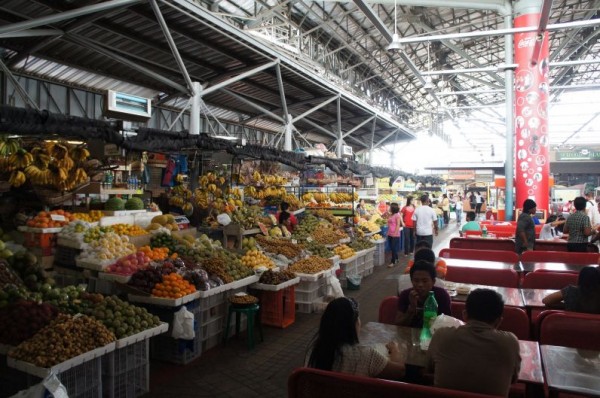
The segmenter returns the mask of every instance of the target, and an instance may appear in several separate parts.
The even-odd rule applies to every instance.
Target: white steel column
[[[513,191],[515,166],[514,155],[514,71],[511,69],[505,69],[505,97],[506,115],[505,119],[506,123],[506,150],[505,173],[505,220],[509,221],[513,219],[513,210],[514,200]],[[513,38],[510,33],[505,36],[505,63],[508,65],[514,63],[513,44]],[[504,16],[504,23],[506,30],[513,27],[512,12]],[[510,7],[509,0],[506,7]]]
[[[192,87],[194,94],[192,98],[190,113],[190,128],[189,133],[195,135],[199,135],[200,131],[200,111],[203,92],[202,94],[203,87],[199,82],[192,82]]]
[[[292,119],[292,115],[288,114],[286,116],[286,121],[284,135],[284,150],[289,151],[293,151],[292,142],[293,125],[291,121]]]

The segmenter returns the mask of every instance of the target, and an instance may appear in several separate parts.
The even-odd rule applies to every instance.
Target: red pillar
[[[537,204],[537,209],[549,209],[549,159],[548,110],[549,87],[548,78],[548,32],[544,36],[539,57],[536,63],[532,65],[532,55],[536,40],[537,32],[514,34],[515,63],[518,65],[515,71],[515,180],[515,208],[521,208],[525,199],[532,198]],[[517,16],[514,20],[514,27],[539,26],[540,13],[527,13]]]

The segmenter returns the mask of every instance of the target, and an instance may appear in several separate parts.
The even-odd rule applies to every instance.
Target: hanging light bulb
[[[403,50],[403,45],[400,41],[400,39],[397,33],[397,7],[396,0],[395,0],[394,7],[394,33],[391,41],[387,48],[388,51],[398,50]]]

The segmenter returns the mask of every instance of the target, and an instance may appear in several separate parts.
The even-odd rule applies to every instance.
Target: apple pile
[[[143,251],[139,251],[133,254],[130,254],[117,260],[117,262],[108,266],[105,272],[128,276],[132,275],[138,271],[147,267],[151,260],[149,256]]]

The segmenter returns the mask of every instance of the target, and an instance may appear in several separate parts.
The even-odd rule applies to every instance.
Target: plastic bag
[[[328,277],[328,281],[327,296],[335,298],[343,297],[344,295],[341,285],[339,281],[336,277],[329,275]]]
[[[231,223],[231,219],[229,215],[226,213],[222,213],[217,216],[217,222],[222,225],[225,226],[229,225]]]
[[[431,327],[431,331],[432,335],[439,329],[448,327],[452,327],[456,328],[460,326],[464,325],[464,322],[456,318],[443,314],[437,316]]]
[[[66,389],[64,386],[54,373],[50,373],[42,382],[35,385],[31,387],[26,390],[23,390],[12,396],[12,398],[43,398],[49,395],[55,398],[68,398],[68,394]]]
[[[192,340],[195,336],[194,323],[194,315],[184,306],[182,306],[181,309],[174,314],[173,324],[172,337],[178,339]]]

